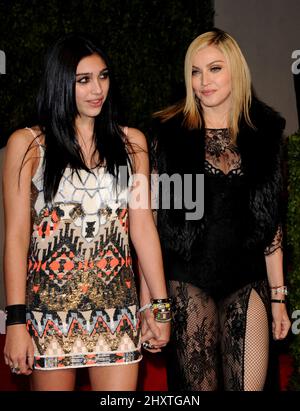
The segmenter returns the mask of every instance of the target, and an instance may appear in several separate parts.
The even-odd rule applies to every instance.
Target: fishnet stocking
[[[169,281],[169,292],[174,301],[173,308],[173,316],[172,339],[174,352],[169,364],[169,388],[200,391],[210,391],[221,389],[236,391],[253,390],[262,390],[265,382],[268,360],[268,313],[266,309],[268,305],[268,291],[265,281],[259,281],[246,286],[220,301],[216,301],[202,290],[190,284],[176,281]],[[174,378],[176,372],[176,384]]]
[[[263,390],[268,364],[269,345],[268,322],[268,318],[266,310],[260,297],[255,290],[252,290],[250,295],[247,313],[247,317],[245,343],[244,374],[244,391],[259,391]]]

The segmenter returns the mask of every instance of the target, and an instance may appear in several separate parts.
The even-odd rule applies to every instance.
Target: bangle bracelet
[[[274,293],[275,295],[280,294],[288,295],[288,291],[287,286],[280,286],[276,287],[270,287],[271,291],[271,293]]]
[[[168,312],[153,312],[155,321],[165,323],[163,322],[167,322],[171,321],[171,313],[170,311]]]
[[[285,304],[287,302],[285,300],[279,299],[271,299],[271,303],[281,303]]]
[[[140,314],[141,313],[147,309],[150,309],[152,305],[153,304],[149,303],[147,304],[146,304],[139,309]]]
[[[171,321],[171,298],[163,298],[161,299],[151,299],[151,309],[153,313],[155,321],[162,322],[167,322]]]
[[[17,304],[13,305],[8,305],[5,309],[7,315],[6,320],[6,326],[14,325],[19,324],[26,324],[26,305],[24,304]]]
[[[167,298],[156,299],[152,298],[151,301],[152,304],[160,304],[171,303],[171,298],[167,297]]]

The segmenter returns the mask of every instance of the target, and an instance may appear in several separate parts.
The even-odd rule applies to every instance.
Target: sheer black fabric
[[[241,166],[241,159],[236,145],[232,142],[229,131],[228,129],[206,129],[206,142],[205,147],[207,168],[206,169],[207,173],[217,174],[221,174],[230,175],[231,172],[237,175],[242,175]]]
[[[232,143],[229,131],[228,129],[206,129],[206,138],[205,151],[206,155],[205,166],[205,171],[207,175],[211,174],[216,175],[226,175],[229,179],[231,175],[238,176],[242,176],[243,174],[241,163],[241,158],[236,145]],[[282,237],[283,235],[281,226],[279,226],[276,234],[272,242],[265,250],[265,255],[269,255],[275,252],[278,248],[282,248]]]
[[[272,242],[265,250],[265,255],[270,255],[274,253],[278,248],[282,249],[282,245],[283,235],[282,226],[280,225],[279,224],[277,232]]]
[[[164,250],[165,271],[169,280],[169,294],[173,299],[173,323],[168,366],[168,381],[170,390],[189,390],[202,391],[225,390],[233,391],[260,390],[264,388],[268,366],[270,330],[269,324],[271,319],[269,293],[267,282],[265,255],[270,255],[281,247],[282,233],[280,226],[272,243],[265,249],[258,246],[250,249],[245,245],[251,219],[248,214],[249,210],[249,191],[238,148],[232,140],[228,129],[206,129],[204,170],[205,178],[205,206],[204,215],[200,222],[201,230],[191,249],[191,260],[185,265],[179,255],[169,250]]]
[[[203,391],[226,390],[232,391],[263,390],[267,371],[269,335],[268,321],[270,317],[269,306],[269,295],[266,281],[259,281],[250,284],[220,300],[216,300],[202,290],[188,283],[173,281],[169,281],[169,294],[173,300],[173,323],[168,365],[168,376],[169,390],[188,390]]]
[[[238,289],[251,282],[266,279],[265,254],[269,255],[281,246],[282,233],[280,227],[271,245],[266,249],[258,247],[250,249],[246,246],[246,240],[250,229],[251,219],[249,215],[249,192],[240,154],[236,145],[232,140],[228,129],[206,129],[205,138],[205,153],[204,172],[205,176],[204,199],[205,208],[203,218],[194,225],[200,227],[197,239],[190,248],[191,257],[188,266],[182,260],[179,253],[163,248],[165,268],[167,279],[188,282],[199,287],[216,298],[220,298]]]

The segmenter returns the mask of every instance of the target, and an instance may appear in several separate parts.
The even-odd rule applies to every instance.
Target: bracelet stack
[[[151,299],[151,307],[154,317],[155,320],[159,322],[167,322],[171,321],[171,300],[170,298],[167,298],[163,299]]]
[[[159,322],[167,322],[171,321],[171,298],[166,298],[162,299],[151,299],[151,303],[146,304],[139,309],[140,314],[141,313],[147,309],[151,309],[152,312],[154,316],[154,319]]]
[[[285,304],[286,302],[285,298],[273,298],[274,296],[277,297],[281,297],[277,295],[287,296],[288,294],[287,286],[282,285],[280,286],[276,286],[270,287],[271,293],[271,303],[280,303]]]
[[[26,305],[24,304],[17,304],[13,305],[8,305],[5,309],[7,315],[6,320],[6,326],[14,325],[19,324],[26,324]]]

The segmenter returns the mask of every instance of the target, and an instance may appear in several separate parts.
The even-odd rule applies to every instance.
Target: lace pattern
[[[228,129],[206,129],[205,154],[205,173],[231,178],[233,176],[243,176],[243,171],[241,165],[241,158],[237,146],[233,143]],[[280,225],[272,242],[265,250],[265,255],[267,256],[272,254],[277,250],[282,248],[282,241],[283,235],[282,228]]]
[[[242,175],[241,162],[241,158],[237,146],[233,143],[228,129],[206,129],[205,146],[205,169],[208,173],[218,175]]]
[[[283,226],[279,225],[276,233],[274,238],[272,242],[269,246],[267,246],[264,253],[265,253],[265,256],[268,256],[272,254],[277,250],[280,248],[281,249],[283,248],[282,245],[283,234],[282,227]]]
[[[173,318],[172,336],[170,346],[170,354],[168,358],[168,374],[169,390],[205,391],[226,390],[230,391],[259,390],[263,388],[266,372],[268,352],[266,345],[269,333],[268,321],[270,317],[269,306],[269,293],[266,281],[256,281],[217,301],[201,289],[188,283],[173,281],[169,281],[169,294],[173,300],[172,314]],[[247,349],[248,345],[256,347],[255,354]],[[253,289],[256,293],[256,300],[250,298]],[[252,325],[259,324],[258,328]]]

